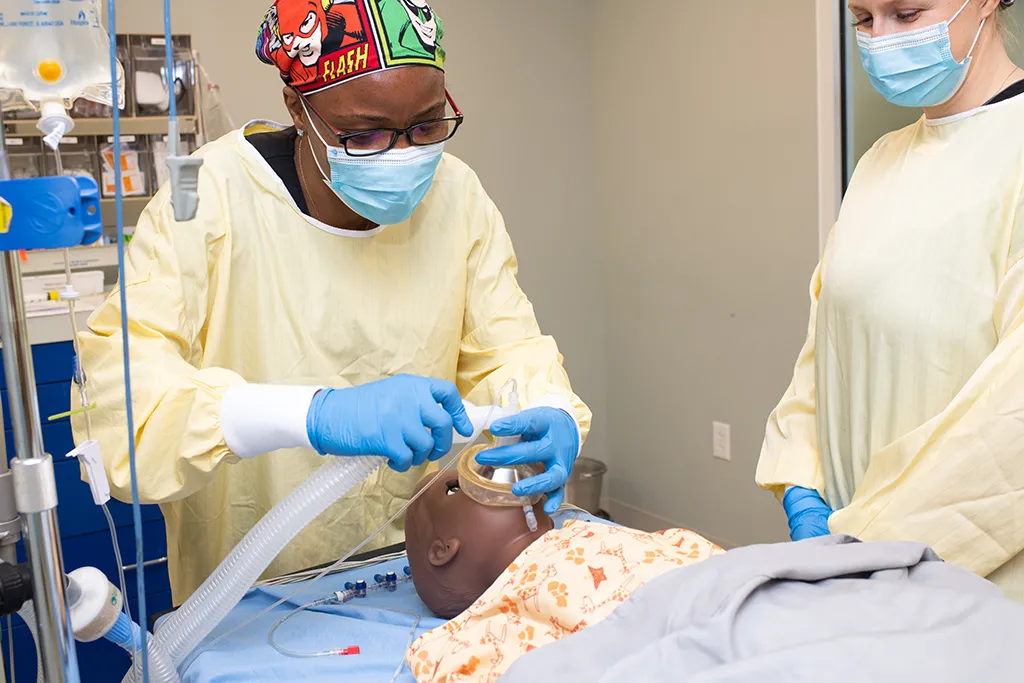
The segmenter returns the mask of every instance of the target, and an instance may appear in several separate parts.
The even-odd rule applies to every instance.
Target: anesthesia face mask
[[[495,507],[519,507],[523,509],[528,529],[535,533],[539,526],[532,506],[544,499],[542,494],[524,497],[519,497],[512,492],[513,485],[520,481],[534,477],[545,472],[544,464],[536,463],[497,467],[482,465],[476,461],[476,456],[486,448],[467,448],[460,457],[457,466],[460,490],[480,504]],[[491,422],[502,417],[518,413],[518,398],[514,380],[510,380],[513,387],[509,408],[498,408],[496,404],[491,409],[482,409],[464,402],[467,413],[475,427],[489,428]],[[494,447],[508,446],[519,442],[520,437],[508,437],[496,438],[492,436]]]
[[[542,464],[534,463],[505,467],[497,467],[482,465],[476,461],[476,456],[485,449],[472,448],[463,453],[458,463],[459,489],[481,505],[504,507],[522,507],[540,502],[544,498],[542,494],[526,497],[519,497],[512,493],[512,487],[517,482],[542,474],[545,470]]]

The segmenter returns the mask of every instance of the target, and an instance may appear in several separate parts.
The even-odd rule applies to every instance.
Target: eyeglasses
[[[405,129],[381,128],[351,133],[346,133],[339,131],[329,124],[315,107],[300,93],[307,107],[329,131],[349,156],[364,157],[382,154],[392,149],[403,136],[407,137],[412,146],[427,146],[447,141],[453,137],[463,122],[464,116],[446,88],[445,95],[454,112],[455,116],[434,119],[418,123]]]

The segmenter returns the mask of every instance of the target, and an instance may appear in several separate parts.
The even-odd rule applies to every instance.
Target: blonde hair
[[[1016,45],[1018,42],[1018,34],[1020,27],[1016,21],[1005,14],[1004,11],[1010,9],[1014,4],[1016,0],[1001,0],[1000,4],[994,16],[997,24],[997,30],[1005,44],[1012,44]]]

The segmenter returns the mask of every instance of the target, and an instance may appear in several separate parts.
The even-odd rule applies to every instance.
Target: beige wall
[[[543,329],[557,338],[575,388],[598,416],[586,453],[601,460],[607,457],[607,412],[605,406],[605,357],[600,238],[595,226],[594,178],[592,165],[593,125],[588,31],[583,28],[590,0],[521,0],[515,3],[471,0],[433,0],[433,6],[446,21],[450,90],[468,118],[449,149],[473,166],[504,215],[520,261],[520,281],[533,302]],[[224,100],[237,124],[253,118],[282,118],[286,115],[281,99],[281,84],[274,69],[259,62],[253,53],[257,27],[271,0],[174,0],[173,31],[190,34],[212,79],[220,84]],[[161,0],[135,0],[117,3],[119,32],[162,32]],[[543,21],[530,21],[528,34],[520,31],[524,17],[543,17]]]
[[[807,285],[817,257],[815,12],[813,0],[773,3],[769,27],[763,0],[719,2],[633,0],[625,12],[622,3],[602,2],[597,7],[593,41],[600,184],[606,232],[608,355],[608,426],[612,458],[611,497],[732,544],[784,539],[785,519],[774,498],[754,487],[753,476],[768,414],[785,389],[807,325]],[[725,463],[711,458],[712,420],[731,422],[733,460]]]
[[[534,303],[542,328],[557,339],[575,388],[595,413],[594,429],[587,443],[586,455],[604,460],[608,458],[604,328],[604,279],[592,158],[594,136],[587,10],[593,0],[523,0],[513,3],[490,0],[432,0],[432,4],[445,21],[449,56],[448,85],[467,118],[450,149],[473,166],[504,216],[520,261],[520,282]],[[524,17],[544,18],[525,24]]]

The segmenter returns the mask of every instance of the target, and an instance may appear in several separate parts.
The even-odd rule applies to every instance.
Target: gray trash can
[[[576,460],[571,474],[566,485],[565,500],[569,503],[585,510],[591,514],[596,515],[600,512],[601,496],[604,475],[607,471],[607,466],[599,461],[585,457],[581,457]]]

